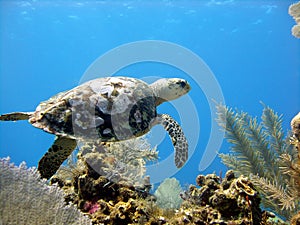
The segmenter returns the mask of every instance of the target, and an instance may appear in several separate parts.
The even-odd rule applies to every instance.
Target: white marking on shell
[[[87,125],[86,127],[83,122],[76,118],[75,120],[75,124],[83,129],[87,129]]]
[[[141,110],[136,110],[135,114],[134,112],[134,117],[137,123],[141,123],[142,121],[142,115],[140,111]]]
[[[108,101],[106,102],[100,101],[102,102],[100,102],[97,104],[99,108],[100,108],[103,113],[108,114],[110,113],[110,110],[108,106]]]
[[[109,80],[110,83],[123,83],[124,81],[124,79],[117,77],[110,77]],[[128,82],[128,80],[125,80],[125,82]]]
[[[107,95],[108,98],[111,98],[112,92],[114,91],[114,87],[110,86],[104,86],[103,88],[102,86],[99,93],[105,95]]]
[[[75,124],[83,129],[87,129],[88,128],[93,127],[95,126],[95,122],[93,120],[95,119],[91,116],[93,115],[88,111],[83,110],[82,112],[81,110],[79,114],[79,112],[75,114]]]
[[[102,82],[101,82],[98,80],[94,80],[90,82],[89,81],[88,85],[94,92],[99,93],[100,93],[101,88],[102,86]]]
[[[109,110],[108,106],[109,102],[107,99],[101,96],[96,96],[94,95],[89,98],[91,103],[90,103],[92,108],[93,107],[97,106],[102,112],[106,114],[110,113]]]
[[[105,95],[107,94],[108,98],[110,98],[112,93],[114,89],[114,87],[112,85],[108,84],[103,85],[101,82],[91,82],[89,85],[93,92]]]
[[[98,126],[102,125],[104,122],[104,120],[100,117],[96,117],[95,120],[95,125]]]
[[[131,106],[133,102],[129,99],[127,95],[123,94],[121,95],[119,95],[115,100],[113,105],[112,114],[117,113],[121,113],[125,112],[129,105],[130,106]]]
[[[103,134],[107,134],[111,133],[111,129],[107,128],[103,130]]]
[[[77,106],[81,104],[82,102],[83,101],[72,99],[70,99],[69,102],[71,105],[72,106]]]
[[[104,123],[104,120],[100,117],[95,117],[93,120],[91,117],[90,121],[89,128],[94,128],[98,126],[99,126]]]

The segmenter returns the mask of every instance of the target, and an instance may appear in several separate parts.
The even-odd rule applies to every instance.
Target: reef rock
[[[196,182],[200,189],[193,185],[191,185],[188,191],[181,196],[185,199],[180,209],[176,214],[174,224],[261,224],[263,212],[259,207],[260,202],[260,198],[254,186],[247,177],[241,176],[236,178],[231,170],[226,173],[224,180],[214,174],[200,175],[196,178]]]
[[[295,3],[291,5],[290,5],[289,9],[289,13],[295,20],[297,24],[298,25],[294,25],[292,29],[292,33],[295,37],[300,38],[300,2],[296,2],[298,3]]]
[[[172,224],[197,224],[201,225],[218,224],[226,225],[239,224],[255,224],[270,225],[275,223],[268,222],[273,215],[262,211],[259,206],[261,200],[257,191],[249,178],[242,176],[236,178],[232,170],[228,171],[223,179],[215,174],[201,175],[197,176],[196,183],[199,186],[191,185],[186,191],[177,194],[183,199],[182,204],[172,208],[165,209],[160,206],[158,199],[149,192],[151,188],[149,177],[145,177],[144,183],[139,186],[131,186],[126,182],[115,182],[102,175],[100,175],[91,167],[86,164],[86,169],[81,168],[73,170],[73,177],[65,180],[66,176],[60,176],[60,171],[51,181],[59,184],[65,191],[67,195],[66,200],[74,203],[79,209],[90,217],[94,224],[123,224],[140,224],[149,225]],[[79,165],[82,165],[84,158],[79,158]],[[170,192],[171,186],[167,185]]]

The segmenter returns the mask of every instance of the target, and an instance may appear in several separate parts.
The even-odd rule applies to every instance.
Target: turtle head
[[[189,84],[186,80],[178,78],[164,78],[156,81],[149,86],[153,89],[153,90],[157,99],[156,101],[156,105],[159,105],[164,102],[173,100],[178,98],[187,93],[188,93],[191,88]]]

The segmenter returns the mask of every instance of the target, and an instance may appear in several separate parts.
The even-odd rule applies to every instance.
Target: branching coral
[[[91,224],[91,221],[86,217],[72,204],[67,205],[64,199],[65,194],[61,189],[56,186],[49,186],[45,180],[41,180],[40,175],[35,168],[27,168],[25,163],[21,163],[19,167],[17,167],[10,163],[8,158],[4,159],[0,159],[0,224],[16,224],[20,225],[24,224],[35,224],[44,225],[55,224],[59,225],[68,224],[76,224],[80,225],[85,224]]]
[[[262,122],[258,123],[257,118],[253,118],[244,112],[235,112],[231,109],[222,105],[217,105],[218,115],[218,123],[224,129],[227,140],[231,145],[231,154],[220,154],[223,163],[236,172],[234,173],[250,176],[253,183],[259,188],[262,193],[263,197],[262,201],[264,206],[272,209],[278,214],[288,218],[300,210],[299,201],[300,197],[299,180],[300,176],[299,169],[299,162],[296,149],[285,139],[281,124],[282,124],[282,118],[270,108],[265,105],[262,116]]]
[[[100,142],[89,142],[81,143],[80,145],[78,154],[73,152],[67,160],[67,164],[61,166],[56,175],[52,179],[52,181],[56,182],[56,177],[59,180],[70,181],[86,171],[95,173],[95,177],[103,176],[107,178],[108,182],[120,182],[123,184],[132,185],[136,187],[144,184],[146,168],[145,168],[147,161],[153,161],[158,159],[158,152],[156,148],[152,148],[145,137],[139,137],[141,138],[131,139],[126,141],[106,143]]]
[[[81,158],[84,162],[96,172],[100,175],[105,176],[109,181],[114,182],[120,182],[124,183],[128,185],[138,186],[142,184],[144,180],[145,172],[145,166],[147,161],[152,161],[158,159],[158,153],[155,148],[152,148],[145,137],[140,138],[132,139],[125,141],[120,142],[102,143],[86,143],[80,147]]]
[[[292,29],[292,33],[295,37],[300,38],[300,2],[296,2],[298,3],[295,3],[291,5],[290,5],[289,9],[289,13],[295,20],[297,24],[298,25],[294,25]]]
[[[262,117],[263,123],[258,123],[257,118],[253,118],[244,112],[235,112],[231,109],[222,105],[217,105],[218,115],[218,123],[225,131],[227,141],[232,144],[231,149],[233,155],[220,155],[224,161],[225,164],[230,164],[232,169],[235,169],[236,173],[241,173],[246,175],[253,174],[258,174],[264,177],[275,177],[278,173],[278,167],[274,167],[277,158],[283,153],[288,151],[289,147],[283,138],[283,132],[281,128],[281,122],[282,118],[276,114],[270,108],[265,106]]]

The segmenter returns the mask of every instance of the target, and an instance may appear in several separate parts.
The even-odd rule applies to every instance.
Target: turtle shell
[[[147,83],[137,79],[125,77],[108,77],[106,78],[100,78],[87,82],[68,91],[60,93],[47,101],[40,103],[35,112],[29,121],[34,126],[42,129],[50,133],[77,139],[91,140],[100,139],[103,141],[113,141],[124,140],[143,135],[149,131],[151,122],[156,116],[155,96],[152,90]]]

